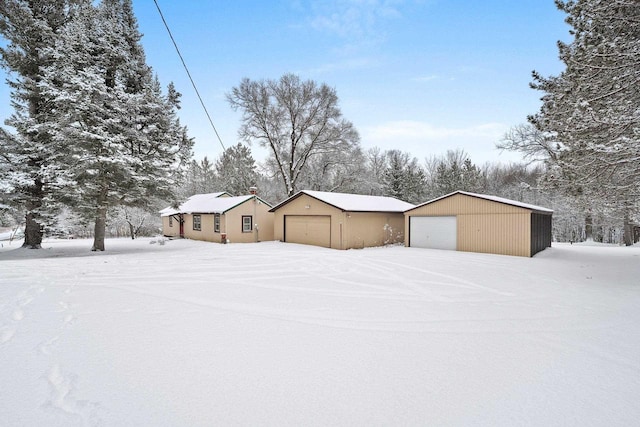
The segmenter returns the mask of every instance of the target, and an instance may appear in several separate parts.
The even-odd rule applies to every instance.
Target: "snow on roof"
[[[159,212],[161,216],[168,216],[173,215],[179,213],[179,211],[171,207],[167,207],[159,211]]]
[[[482,194],[474,193],[463,191],[458,191],[451,193],[432,200],[421,204],[415,207],[417,208],[437,201],[454,195],[459,194],[470,196],[505,204],[523,208],[535,211],[552,213],[553,210],[539,206],[534,205],[499,197],[495,196]]]
[[[184,213],[184,208],[187,207],[187,209],[190,205],[196,206],[202,203],[205,203],[205,201],[221,197],[223,195],[229,193],[223,192],[216,192],[210,193],[198,194],[190,196],[184,203],[180,205],[178,209],[172,207],[168,207],[163,209],[159,212],[161,216],[168,216],[180,213]]]
[[[303,194],[310,196],[333,206],[344,211],[357,212],[403,212],[414,207],[412,204],[390,197],[364,195],[343,193],[326,192],[306,190],[302,190],[290,198],[282,202],[271,210],[272,211]]]
[[[219,193],[197,194],[190,197],[184,203],[180,205],[178,209],[170,208],[166,208],[160,211],[161,216],[167,216],[182,213],[224,213],[236,206],[245,202],[255,196],[250,195],[231,197],[220,197],[225,192]],[[261,199],[258,199],[269,206],[271,205]]]

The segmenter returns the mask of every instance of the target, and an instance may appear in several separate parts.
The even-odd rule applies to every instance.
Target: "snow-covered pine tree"
[[[9,73],[9,84],[12,90],[11,96],[14,114],[4,122],[15,129],[15,133],[4,131],[0,143],[4,154],[0,159],[5,165],[3,179],[11,189],[10,201],[15,208],[25,212],[25,247],[37,248],[41,246],[44,227],[49,224],[59,207],[58,198],[54,193],[65,184],[64,171],[57,162],[64,154],[60,152],[60,145],[53,138],[51,128],[56,125],[52,121],[52,105],[41,91],[39,84],[42,78],[43,68],[51,64],[52,58],[46,48],[55,44],[60,30],[67,23],[77,7],[84,0],[3,0],[0,4],[0,35],[8,42],[5,47],[0,47],[0,63]]]
[[[418,203],[422,202],[425,188],[425,175],[416,158],[411,158],[409,153],[403,152],[399,150],[389,150],[385,152],[386,162],[386,168],[383,173],[382,179],[383,183],[384,195],[394,197],[410,203]]]
[[[179,194],[181,201],[195,194],[210,193],[212,192],[225,191],[219,183],[218,178],[215,172],[213,163],[205,156],[201,161],[191,160],[187,165],[184,171],[184,175],[179,188]]]
[[[543,77],[535,72],[532,87],[544,92],[542,109],[529,121],[549,137],[555,139],[560,148],[550,176],[566,192],[598,204],[615,204],[628,212],[624,215],[625,228],[630,228],[634,217],[638,217],[639,209],[637,201],[640,194],[640,93],[639,89],[640,69],[637,59],[640,55],[640,2],[625,0],[580,0],[564,1],[556,0],[557,6],[567,14],[566,22],[571,26],[572,41],[567,44],[559,42],[560,58],[566,67],[559,76]],[[593,206],[585,206],[586,216]],[[632,244],[631,240],[625,237],[625,243]]]
[[[464,150],[448,150],[445,156],[437,161],[434,175],[431,178],[431,190],[435,198],[456,191],[483,192],[485,187],[485,175],[471,160],[468,155]]]
[[[171,90],[166,97],[162,95],[159,82],[146,62],[130,0],[105,0],[97,6],[85,3],[75,18],[64,27],[56,44],[48,50],[55,60],[47,68],[39,87],[54,103],[57,124],[55,139],[68,143],[67,170],[74,178],[74,184],[65,195],[65,201],[74,207],[84,218],[95,221],[93,250],[103,251],[108,208],[120,205],[146,208],[157,196],[166,200],[174,199],[173,169],[182,164],[191,153],[192,142],[177,119],[178,94]]]
[[[241,195],[248,194],[250,187],[257,185],[258,177],[255,161],[252,156],[249,148],[241,143],[236,145],[229,147],[220,155],[215,164],[215,170],[221,190],[226,191],[234,195]]]
[[[194,194],[199,193],[209,193],[223,191],[227,191],[223,184],[221,183],[219,178],[216,173],[215,164],[210,161],[206,155],[197,165],[199,188]],[[234,194],[231,191],[230,194]]]

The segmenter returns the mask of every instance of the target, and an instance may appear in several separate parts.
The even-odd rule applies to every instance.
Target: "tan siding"
[[[266,241],[273,240],[273,213],[268,212],[269,206],[259,201],[250,200],[225,213],[222,217],[224,217],[224,227],[223,224],[223,218],[221,218],[221,231],[227,233],[227,238],[233,243],[249,243],[259,241]],[[242,233],[242,216],[251,216],[253,219],[253,233]],[[259,227],[256,231],[256,223]]]
[[[170,217],[166,216],[162,218],[162,227],[164,236],[173,237],[179,237],[180,226],[177,218],[173,218],[172,225],[170,228],[169,223],[169,218]]]
[[[404,215],[400,213],[379,213],[343,212],[339,209],[304,194],[300,196],[281,207],[275,212],[274,223],[274,239],[284,241],[284,228],[285,216],[292,215],[330,216],[331,220],[330,234],[331,238],[331,248],[338,249],[346,249],[379,246],[391,243],[403,242],[404,236]]]
[[[458,239],[458,250],[465,251],[521,256],[530,256],[530,213],[520,213],[518,214],[508,214],[458,215]]]
[[[405,212],[405,245],[409,247],[409,217],[414,216],[444,216],[455,215],[457,219],[457,250],[465,251],[522,256],[530,256],[531,238],[531,211],[524,208],[461,194],[457,194]]]
[[[184,214],[184,237],[189,239],[198,240],[209,241],[213,241],[213,215],[200,214],[201,218],[201,230],[193,230],[193,214]],[[207,215],[211,217],[210,219],[207,219]],[[208,226],[209,220],[210,222],[209,228]]]
[[[273,240],[273,214],[267,211],[271,208],[262,202],[256,203],[252,200],[248,200],[240,205],[220,215],[220,229],[221,233],[214,233],[214,214],[201,214],[201,230],[197,231],[193,230],[193,214],[184,214],[184,237],[189,239],[216,242],[221,242],[222,238],[221,234],[225,232],[230,243],[249,243],[257,241],[264,241]],[[250,233],[242,233],[242,215],[253,216],[254,231]],[[255,226],[257,222],[259,229],[257,233]],[[174,220],[174,228],[176,223]]]
[[[354,248],[373,247],[402,242],[404,239],[404,214],[400,213],[347,213],[346,224],[343,231],[345,235],[345,248]]]
[[[258,241],[274,241],[274,214],[269,211],[271,207],[261,202],[258,203],[257,219],[255,220],[259,227],[258,234]]]
[[[284,217],[287,215],[304,215],[331,216],[331,248],[338,249],[342,249],[340,239],[344,219],[344,215],[342,211],[325,203],[311,197],[305,194],[301,194],[300,196],[276,210],[274,214],[274,239],[284,241]]]
[[[184,237],[189,239],[196,240],[208,241],[212,242],[216,240],[214,238],[213,227],[213,214],[200,214],[201,218],[201,230],[193,230],[193,214],[185,214],[184,217],[185,222],[184,225]]]

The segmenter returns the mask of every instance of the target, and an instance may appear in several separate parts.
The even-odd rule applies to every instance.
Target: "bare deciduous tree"
[[[308,164],[314,157],[339,152],[347,152],[358,144],[359,136],[352,123],[344,119],[338,105],[338,99],[335,89],[311,80],[303,81],[296,75],[286,74],[278,80],[268,80],[254,81],[246,78],[226,96],[233,110],[242,110],[242,124],[239,130],[239,138],[248,143],[256,142],[270,149],[270,160],[267,164],[271,165],[283,185],[287,195],[292,195]]]

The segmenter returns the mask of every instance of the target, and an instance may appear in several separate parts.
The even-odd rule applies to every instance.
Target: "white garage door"
[[[285,229],[284,238],[285,242],[306,244],[331,248],[331,216],[295,215],[285,215]]]
[[[453,250],[457,250],[457,224],[455,216],[423,217],[412,217],[410,219],[410,238],[409,245],[412,247]]]

